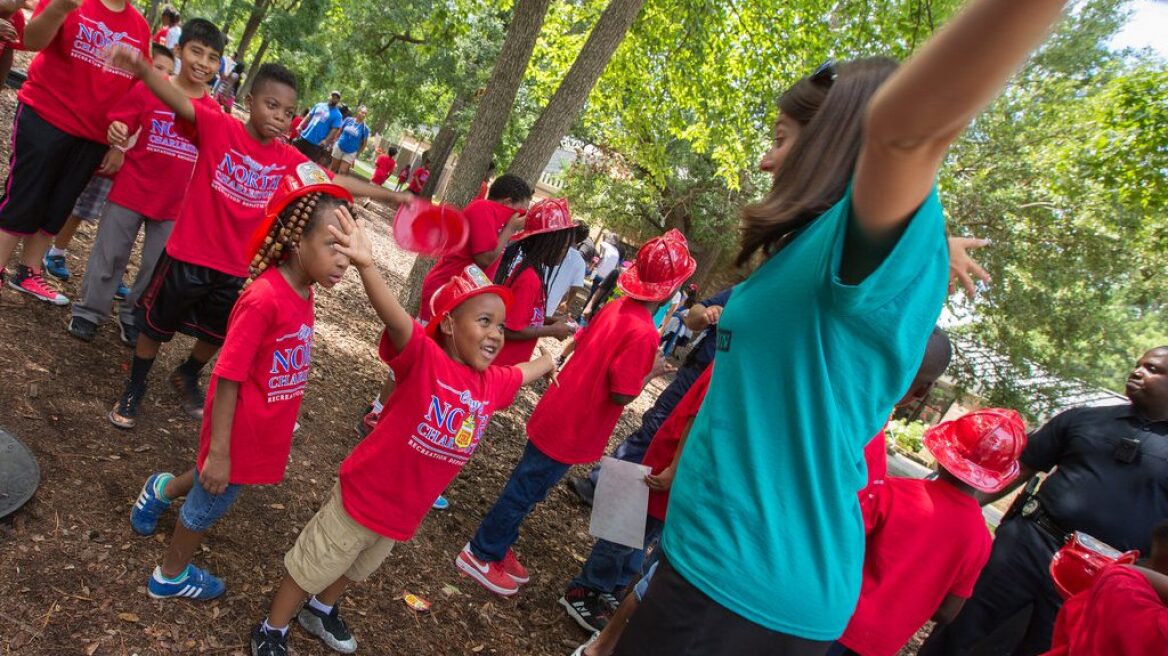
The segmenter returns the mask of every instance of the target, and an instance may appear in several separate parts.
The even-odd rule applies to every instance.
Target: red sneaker
[[[509,576],[518,584],[522,584],[526,583],[531,579],[528,571],[518,560],[513,550],[509,549],[501,562],[501,566],[504,572]]]
[[[18,264],[15,273],[7,279],[7,285],[16,290],[57,306],[62,306],[70,304],[68,298],[47,284],[42,276],[41,271],[32,269],[22,264]]]
[[[501,562],[484,562],[475,557],[471,551],[468,543],[456,558],[456,567],[464,573],[492,592],[502,596],[511,596],[518,592],[518,584],[503,569]]]

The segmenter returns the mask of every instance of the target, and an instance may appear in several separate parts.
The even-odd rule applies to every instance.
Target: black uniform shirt
[[[1131,404],[1117,406],[1076,408],[1061,413],[1032,434],[1021,458],[1022,463],[1033,469],[1045,472],[1057,467],[1041,486],[1038,497],[1046,513],[1064,530],[1084,532],[1121,550],[1138,549],[1146,556],[1150,547],[1151,532],[1155,525],[1168,517],[1168,421],[1149,421],[1139,416]],[[1133,463],[1121,462],[1115,455],[1123,437],[1140,441]]]

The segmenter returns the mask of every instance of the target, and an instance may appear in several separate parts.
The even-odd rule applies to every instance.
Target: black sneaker
[[[356,652],[357,643],[348,629],[343,619],[339,618],[339,605],[334,605],[330,613],[324,614],[307,603],[297,616],[297,620],[301,627],[309,633],[319,638],[332,649],[340,653],[349,654]]]
[[[120,341],[126,346],[130,348],[135,348],[138,337],[140,332],[133,320],[128,322],[119,319]]]
[[[607,605],[598,593],[582,587],[571,587],[565,592],[564,596],[559,599],[558,603],[565,608],[568,614],[579,626],[591,632],[602,632],[609,620],[609,611]]]
[[[587,476],[573,476],[568,479],[567,483],[569,488],[581,503],[592,507],[595,493],[595,486]]]
[[[181,367],[175,369],[170,375],[169,379],[172,386],[182,399],[181,405],[184,412],[193,419],[201,421],[203,417],[205,398],[203,391],[199,388],[198,376],[191,376],[183,373]]]
[[[278,631],[264,631],[262,624],[253,629],[250,642],[252,656],[287,656],[288,652],[287,645],[287,632],[282,633]]]
[[[98,325],[93,322],[82,317],[72,316],[67,327],[69,334],[84,342],[92,342],[95,336]]]
[[[107,419],[116,427],[128,430],[133,428],[136,424],[136,416],[140,405],[146,393],[146,384],[136,386],[130,378],[125,381],[123,394],[115,406],[107,415]]]

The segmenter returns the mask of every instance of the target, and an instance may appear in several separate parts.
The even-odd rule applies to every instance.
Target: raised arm
[[[176,117],[191,123],[195,122],[195,109],[191,100],[165,77],[151,66],[149,60],[142,56],[140,52],[120,45],[109,48],[108,61],[110,65],[123,69],[140,79],[155,96],[175,112]]]
[[[516,212],[507,222],[498,236],[495,249],[472,255],[479,268],[487,269],[501,256],[509,244],[513,235],[522,230],[526,219],[521,215]]]
[[[542,377],[547,376],[556,370],[555,360],[549,351],[542,347],[539,347],[540,353],[540,357],[535,360],[523,363],[517,365],[523,376],[523,385],[526,385]]]
[[[973,119],[998,94],[1031,52],[1038,47],[1061,14],[1067,0],[973,0],[895,73],[874,96],[867,111],[863,143],[856,168],[852,202],[857,224],[870,239],[886,239],[896,234],[928,195],[947,149]]]
[[[27,23],[23,41],[25,49],[31,51],[40,51],[48,45],[60,29],[68,14],[80,8],[83,0],[53,0],[42,12],[34,17]]]
[[[354,197],[366,197],[388,203],[407,204],[413,201],[416,197],[407,193],[391,191],[383,187],[376,186],[352,176],[338,176],[331,182],[349,191]]]
[[[337,241],[336,250],[349,257],[350,261],[358,270],[364,287],[374,309],[385,326],[386,332],[398,353],[409,343],[414,326],[414,320],[401,305],[382,277],[373,260],[371,243],[361,226],[354,220],[348,209],[343,207],[335,210],[341,228],[328,226],[330,232]]]

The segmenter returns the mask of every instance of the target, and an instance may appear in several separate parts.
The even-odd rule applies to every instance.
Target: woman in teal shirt
[[[815,116],[798,134],[775,176],[780,181],[763,202],[746,209],[742,264],[761,252],[767,258],[736,291],[720,320],[715,376],[704,405],[693,426],[675,479],[663,543],[665,560],[616,650],[616,654],[822,654],[846,626],[859,594],[864,538],[856,495],[866,479],[861,450],[910,383],[945,298],[948,269],[942,211],[934,187],[935,175],[951,142],[1000,89],[1061,13],[1063,0],[976,0],[901,70],[884,58],[856,61],[817,71],[813,79],[831,88]]]

